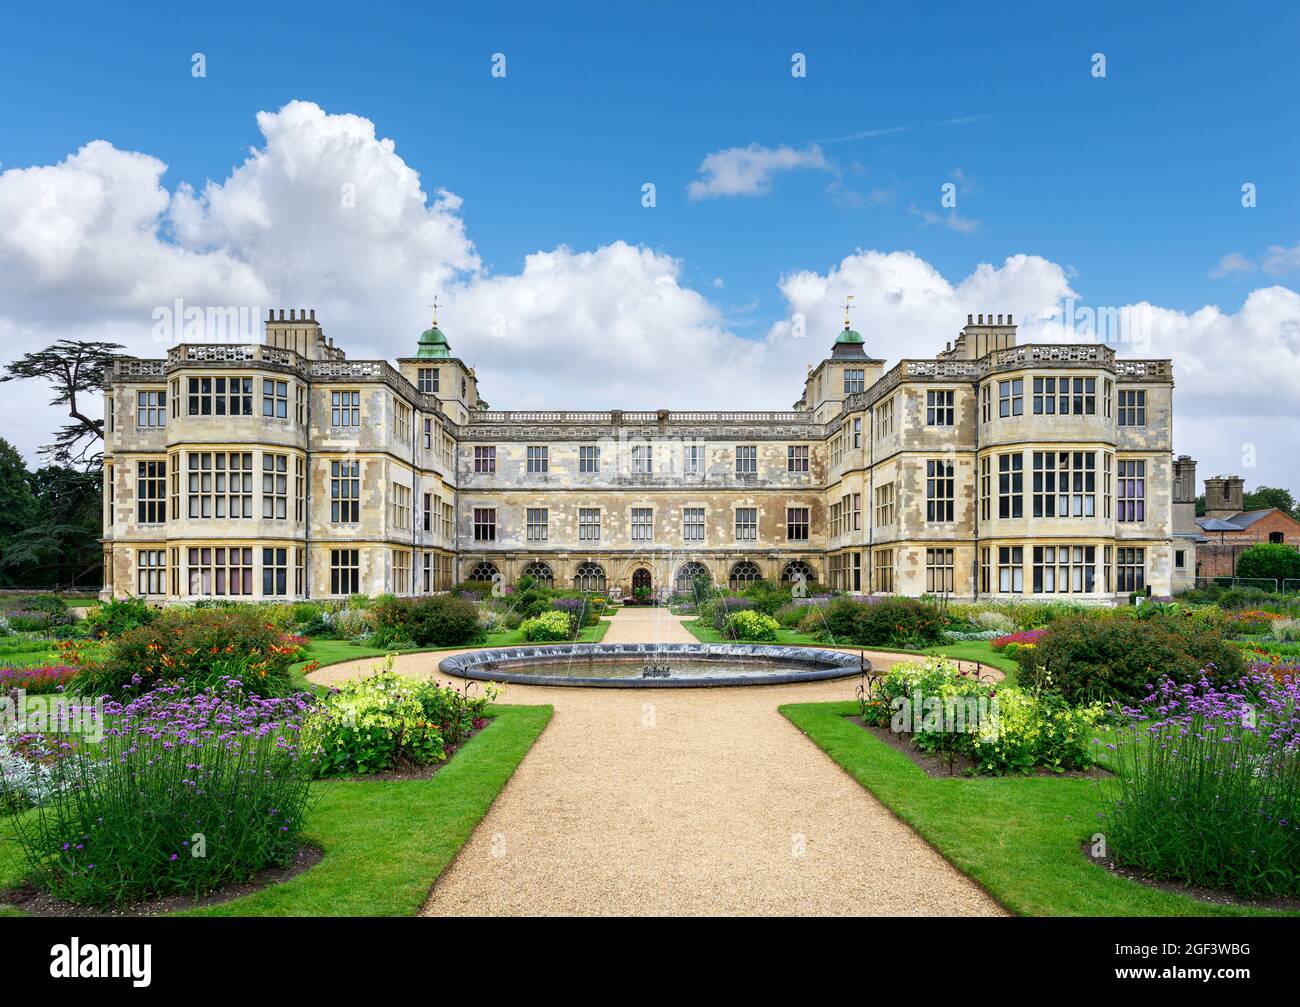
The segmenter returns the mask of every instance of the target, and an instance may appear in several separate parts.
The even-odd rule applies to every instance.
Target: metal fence
[[[1289,579],[1280,583],[1276,578],[1247,578],[1232,576],[1194,578],[1194,584],[1195,588],[1214,587],[1228,588],[1245,587],[1250,587],[1273,593],[1292,591],[1300,591],[1300,580]]]

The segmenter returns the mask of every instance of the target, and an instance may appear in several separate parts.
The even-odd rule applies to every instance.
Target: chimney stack
[[[1243,511],[1244,479],[1238,476],[1217,476],[1205,479],[1206,517],[1210,518],[1225,519]]]

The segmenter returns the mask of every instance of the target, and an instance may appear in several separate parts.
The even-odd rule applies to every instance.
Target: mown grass
[[[482,643],[472,645],[468,648],[460,645],[443,647],[397,649],[376,648],[346,640],[311,638],[306,648],[304,659],[291,669],[296,677],[301,678],[303,671],[312,661],[322,667],[354,660],[369,658],[382,658],[391,653],[397,654],[430,653],[454,650],[517,646],[525,644],[522,631],[518,629],[489,634]],[[603,619],[595,625],[583,627],[576,642],[590,643],[601,642],[609,628],[609,620]]]
[[[974,661],[997,668],[1005,674],[1004,684],[1016,684],[1019,670],[1018,662],[1014,658],[1008,657],[993,650],[989,641],[962,641],[927,648],[927,653],[940,655],[963,661]]]
[[[705,624],[701,625],[698,620],[692,620],[681,623],[700,642],[707,644],[736,642],[727,639],[711,625]],[[813,636],[783,628],[777,631],[777,638],[776,645],[801,646],[825,646]]]
[[[777,644],[786,646],[841,647],[848,649],[861,649],[868,653],[873,651],[912,654],[922,657],[928,654],[944,656],[963,661],[974,661],[997,668],[1006,675],[1006,683],[1015,684],[1018,667],[1017,661],[993,651],[988,641],[968,641],[934,646],[922,651],[908,648],[874,647],[858,648],[851,644],[827,644],[810,635],[782,628],[777,632]],[[696,621],[686,621],[682,625],[702,643],[717,643],[730,642],[710,625],[701,625]]]
[[[457,854],[553,715],[551,706],[493,706],[487,710],[492,722],[464,746],[447,765],[427,780],[374,782],[326,781],[313,784],[313,802],[306,821],[306,839],[324,850],[323,861],[297,877],[230,902],[177,914],[207,916],[411,916],[419,912],[436,880]],[[0,888],[13,887],[23,880],[26,869],[9,820],[0,819]],[[0,915],[23,915],[10,907],[0,907]]]
[[[1051,777],[931,778],[906,757],[846,718],[858,711],[855,703],[788,704],[778,709],[831,758],[964,873],[987,889],[1007,910],[1023,915],[1106,916],[1201,916],[1298,915],[1242,907],[1214,905],[1126,880],[1088,862],[1080,850],[1082,842],[1101,830],[1098,815],[1103,803],[1100,781]]]

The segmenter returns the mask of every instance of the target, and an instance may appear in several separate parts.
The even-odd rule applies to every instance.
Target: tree
[[[1275,508],[1294,517],[1300,517],[1300,510],[1291,492],[1287,489],[1266,486],[1262,486],[1243,494],[1243,509],[1247,511]]]
[[[1239,578],[1266,578],[1276,580],[1280,589],[1283,585],[1283,580],[1300,579],[1300,549],[1281,543],[1256,543],[1245,550],[1238,556],[1236,571]]]
[[[93,419],[82,410],[78,396],[98,393],[102,389],[104,372],[124,348],[120,343],[61,339],[45,349],[28,354],[8,365],[0,382],[27,379],[44,380],[53,390],[52,405],[66,406],[73,422],[56,432],[54,443],[41,447],[42,454],[55,466],[78,466],[84,469],[98,468],[102,454],[104,421]]]
[[[13,538],[37,521],[39,505],[32,487],[32,478],[17,450],[6,440],[0,437],[0,585],[11,586],[19,585],[18,570],[5,564],[5,559],[11,555]]]
[[[32,519],[9,540],[0,559],[0,571],[16,583],[26,586],[57,587],[74,586],[88,578],[97,581],[103,558],[100,542],[102,515],[101,472],[86,472],[72,468],[51,466],[42,469],[29,477],[36,506]]]

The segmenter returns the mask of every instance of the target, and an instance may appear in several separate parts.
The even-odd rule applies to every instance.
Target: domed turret
[[[431,327],[422,332],[419,338],[419,347],[417,353],[417,359],[446,359],[451,356],[450,347],[448,340],[438,327],[435,319]]]
[[[845,327],[833,344],[832,353],[832,359],[853,358],[866,358],[864,339],[860,334],[851,328],[846,320]]]

